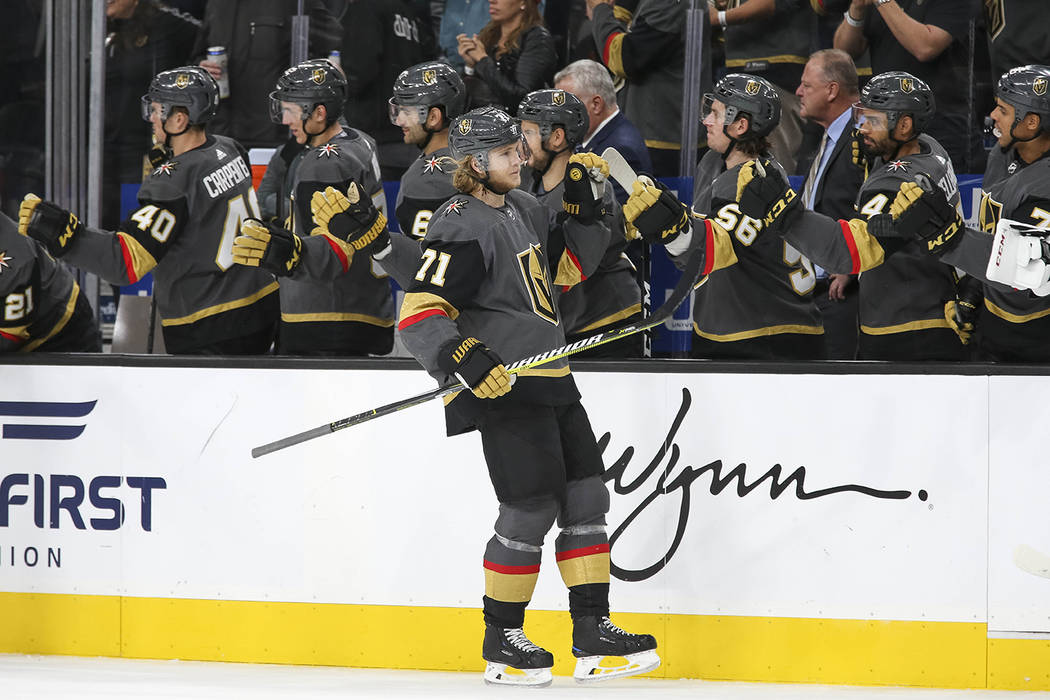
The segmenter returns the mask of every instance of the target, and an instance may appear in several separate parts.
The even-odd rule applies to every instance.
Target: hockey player
[[[923,235],[922,248],[940,257],[941,261],[961,268],[985,281],[982,300],[976,300],[979,359],[1009,362],[1047,362],[1050,358],[1050,288],[1046,286],[1046,264],[1050,262],[1050,242],[1036,230],[1050,228],[1050,94],[1050,66],[1030,65],[1012,69],[1001,76],[996,89],[996,105],[991,114],[1000,148],[1015,148],[1017,158],[1006,177],[987,185],[982,197],[979,218],[981,231],[961,229],[959,215],[951,216],[951,207],[945,208],[943,193],[935,189],[925,192],[912,185],[910,197],[926,206],[924,218],[928,226]],[[993,235],[1001,219],[1014,220],[1037,229],[1021,239],[1009,235],[993,249]],[[1035,273],[1026,280],[1015,276],[1024,271],[1016,257],[1022,243],[1032,253],[1021,262],[1031,262]],[[998,274],[993,282],[986,279],[990,258],[994,256]],[[1039,289],[1036,295],[1026,289]]]
[[[608,184],[604,201],[606,213],[604,223],[611,231],[608,248],[594,273],[559,294],[558,307],[567,342],[572,342],[603,331],[616,324],[641,317],[640,290],[635,278],[636,270],[625,252],[627,246],[621,208],[614,198],[612,187]],[[587,133],[588,119],[585,107],[574,94],[561,90],[538,90],[527,95],[519,105],[517,114],[530,151],[528,165],[536,173],[529,191],[540,201],[556,212],[561,211],[566,170],[571,154]],[[638,335],[579,353],[576,357],[640,357],[642,336]]]
[[[243,219],[259,216],[246,151],[233,139],[208,134],[204,125],[214,116],[219,101],[217,84],[204,69],[192,65],[158,73],[142,100],[143,117],[152,124],[155,141],[167,148],[169,155],[145,180],[138,194],[139,208],[114,232],[94,230],[82,224],[75,215],[31,194],[25,197],[19,211],[19,232],[42,242],[52,255],[115,284],[131,284],[155,268],[155,293],[167,351],[176,354],[263,354],[272,346],[277,313],[277,285],[267,273],[232,265],[232,243]]]
[[[787,242],[829,271],[859,274],[860,359],[907,360],[963,360],[963,340],[967,333],[965,327],[956,329],[946,316],[946,305],[954,317],[957,293],[955,271],[927,255],[923,246],[894,224],[901,212],[890,210],[902,184],[921,176],[936,184],[956,207],[959,201],[958,188],[949,158],[936,141],[921,131],[934,112],[933,94],[924,82],[905,72],[888,72],[873,77],[865,86],[855,110],[863,147],[871,166],[856,201],[859,217],[848,221],[837,220],[793,206],[778,210],[778,231]],[[750,168],[742,173],[740,208],[758,218],[771,218],[762,214],[772,200],[784,201],[788,186],[778,174],[766,173],[781,184],[778,194],[755,206],[746,181],[757,191]]]
[[[39,244],[19,235],[16,223],[0,212],[0,352],[101,352],[100,338],[93,311],[76,281],[67,269],[55,262]]]
[[[402,177],[395,207],[395,215],[402,231],[408,237],[419,240],[425,236],[427,225],[434,211],[458,192],[452,185],[452,174],[456,168],[448,147],[449,123],[464,111],[466,100],[466,90],[462,79],[452,67],[442,62],[427,62],[410,67],[401,73],[394,83],[392,96],[389,101],[391,122],[402,129],[404,143],[417,145],[422,151],[420,157],[413,162]]]
[[[711,218],[729,233],[738,263],[711,275],[696,292],[693,314],[693,356],[704,358],[793,359],[819,359],[824,356],[823,327],[812,295],[816,279],[811,263],[800,252],[775,236],[762,235],[763,221],[743,215],[737,203],[737,176],[742,165],[759,156],[776,168],[781,167],[769,156],[767,136],[780,121],[780,100],[775,88],[763,79],[745,74],[729,74],[717,83],[713,93],[704,97],[704,121],[710,150],[700,161],[693,198],[693,211]],[[685,258],[682,240],[668,247],[674,262],[681,267]]]
[[[285,124],[296,141],[306,147],[289,164],[283,191],[291,221],[285,227],[299,237],[308,237],[315,228],[312,209],[313,195],[330,187],[344,194],[354,181],[360,196],[372,199],[380,212],[385,212],[385,199],[380,181],[371,163],[374,150],[361,133],[344,127],[339,121],[346,97],[346,80],[341,71],[325,59],[309,60],[284,71],[270,97],[272,120]],[[363,251],[343,261],[345,273],[335,278],[294,275],[282,280],[280,292],[281,318],[277,347],[280,354],[345,356],[380,355],[389,353],[393,344],[394,307],[387,273],[371,258],[390,244],[385,226]],[[342,252],[337,245],[331,251],[338,256]],[[259,229],[250,227],[248,233]]]
[[[454,120],[449,143],[458,164],[453,180],[460,192],[434,213],[423,243],[422,262],[402,305],[399,324],[402,339],[424,368],[443,385],[458,380],[468,387],[445,404],[448,435],[479,429],[490,478],[500,504],[495,529],[484,554],[485,680],[491,683],[538,686],[551,683],[552,654],[529,641],[523,632],[524,613],[538,577],[543,540],[556,519],[561,529],[555,543],[559,569],[568,588],[577,679],[594,680],[645,672],[659,665],[654,637],[627,633],[610,622],[608,605],[609,559],[605,519],[610,497],[602,479],[603,461],[566,359],[555,360],[537,369],[519,371],[514,386],[501,358],[518,359],[564,344],[552,285],[573,284],[596,268],[607,246],[608,230],[598,223],[603,202],[593,197],[587,170],[608,168],[603,160],[592,154],[576,154],[568,162],[562,215],[556,215],[519,188],[521,167],[527,160],[527,148],[518,123],[501,110],[490,107],[470,111]],[[621,665],[601,666],[599,661],[606,657],[627,657]]]

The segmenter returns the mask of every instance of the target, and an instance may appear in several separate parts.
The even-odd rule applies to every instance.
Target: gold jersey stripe
[[[860,264],[858,272],[867,271],[883,263],[885,254],[884,250],[875,237],[868,232],[866,222],[860,219],[852,219],[846,222],[852,234]]]
[[[384,328],[394,326],[394,320],[375,317],[370,315],[345,312],[292,313],[281,312],[281,322],[290,323],[321,322],[358,322]]]
[[[701,331],[694,322],[693,327],[695,334],[706,339],[718,342],[730,342],[759,337],[788,333],[793,333],[815,335],[825,334],[822,326],[813,326],[790,324],[771,326],[729,334],[715,334]]]
[[[939,328],[951,328],[945,318],[915,321],[891,326],[881,327],[874,327],[863,325],[859,326],[862,332],[869,335],[887,335],[917,330],[921,330]]]
[[[67,301],[65,310],[62,316],[53,328],[43,337],[32,341],[19,348],[19,352],[29,352],[34,350],[42,344],[60,332],[67,324],[73,314],[80,288],[77,282],[73,280],[73,285],[71,293]]]
[[[613,5],[613,12],[614,18],[626,25],[629,25],[633,17],[632,11],[618,5]]]
[[[585,584],[602,583],[608,583],[610,579],[610,556],[608,552],[603,552],[590,555],[559,561],[558,565],[563,581],[567,587]]]
[[[605,63],[609,70],[616,76],[622,78],[627,78],[623,64],[622,52],[625,33],[619,32],[613,34],[607,39],[604,54]]]
[[[714,253],[713,259],[710,265],[710,272],[712,272],[732,266],[738,262],[729,232],[722,226],[712,219],[707,219],[706,222],[710,224]]]
[[[1021,315],[1014,314],[1003,309],[986,298],[984,302],[987,309],[993,314],[1011,323],[1024,323],[1046,317],[1050,315],[1050,308],[1045,309],[1031,314]]]
[[[279,284],[275,281],[253,294],[244,298],[206,308],[189,315],[182,317],[162,320],[162,326],[174,326],[191,324],[200,320],[223,312],[248,306],[268,295],[277,291]]]
[[[574,334],[584,333],[620,321],[641,312],[641,303],[638,303],[600,319],[580,329],[573,331]]]
[[[567,364],[565,367],[553,369],[535,368],[518,370],[515,375],[524,377],[528,376],[545,377],[562,377],[570,374],[570,369]]]
[[[129,272],[135,277],[129,277],[133,282],[139,280],[157,266],[155,258],[133,237],[123,232],[119,231],[117,233],[130,259],[124,259],[127,264],[129,261],[132,268]]]
[[[22,326],[10,327],[0,326],[0,333],[2,333],[13,338],[23,341],[30,336],[28,329],[28,326]]]
[[[572,256],[566,248],[559,261],[557,270],[554,281],[554,284],[567,287],[571,287],[582,282],[584,278],[581,270],[573,256]]]
[[[485,595],[495,600],[505,602],[530,602],[538,577],[538,573],[526,574],[504,574],[484,568],[485,580]]]
[[[732,59],[726,60],[726,67],[742,67],[751,62],[764,61],[770,63],[784,63],[801,64],[803,65],[808,62],[809,56],[792,55],[788,54],[746,59]]]
[[[408,319],[428,311],[440,311],[450,319],[455,321],[460,313],[454,306],[442,297],[428,292],[410,292],[405,294],[402,304],[399,317],[399,323],[403,323]]]
[[[678,142],[672,142],[649,139],[645,139],[644,142],[647,147],[651,148],[669,150],[680,150],[682,145]]]

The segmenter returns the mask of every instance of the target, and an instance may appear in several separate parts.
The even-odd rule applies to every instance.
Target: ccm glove
[[[157,168],[165,162],[169,160],[173,157],[173,152],[162,143],[153,144],[147,153],[147,159],[153,169]]]
[[[389,243],[389,234],[386,228],[387,218],[378,211],[370,197],[363,196],[356,182],[352,181],[348,187],[346,195],[330,186],[323,191],[314,192],[311,199],[311,207],[313,218],[318,226],[312,230],[311,235],[329,234],[346,241],[357,251],[370,247],[371,252],[378,253],[385,249]]]
[[[951,249],[962,237],[964,223],[957,209],[949,203],[942,191],[931,183],[925,176],[921,176],[921,184],[914,182],[903,182],[889,210],[900,236],[921,240],[925,245],[925,250],[930,254],[939,255]]]
[[[738,172],[736,194],[740,210],[744,215],[764,222],[765,226],[771,226],[800,205],[801,199],[790,186],[778,169],[774,167],[772,161],[767,160],[761,163],[756,160],[749,160],[743,164]]]
[[[968,344],[975,327],[977,318],[984,294],[983,286],[980,280],[971,276],[965,276],[957,284],[956,299],[948,301],[944,306],[945,317],[949,325],[956,333],[964,345]]]
[[[279,277],[291,275],[301,261],[302,239],[291,232],[273,224],[268,224],[250,217],[243,222],[239,236],[235,237],[232,250],[234,263],[265,269]]]
[[[34,194],[30,193],[24,197],[19,209],[18,220],[18,232],[22,235],[35,239],[44,245],[52,256],[61,257],[67,250],[72,240],[81,229],[82,225],[74,214],[40,198]]]
[[[565,211],[585,224],[594,223],[597,219],[605,214],[602,194],[604,190],[604,183],[609,174],[609,166],[605,160],[595,154],[586,152],[571,155],[566,169],[564,181],[563,204]]]
[[[476,338],[470,337],[462,340],[454,340],[447,343],[439,350],[438,361],[439,368],[447,374],[454,375],[479,398],[486,399],[496,398],[509,392],[513,383],[511,376],[497,354]]]
[[[691,226],[689,210],[680,200],[661,183],[649,184],[637,179],[632,186],[632,192],[623,208],[627,232],[636,229],[646,243],[657,243],[665,245],[673,241]]]

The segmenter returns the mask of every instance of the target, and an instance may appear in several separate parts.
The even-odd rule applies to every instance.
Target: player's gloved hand
[[[661,183],[649,184],[637,179],[632,186],[632,192],[623,207],[625,222],[628,232],[633,226],[647,243],[657,243],[665,245],[672,242],[691,225],[689,210],[676,196]]]
[[[605,214],[603,201],[604,183],[609,174],[609,165],[602,157],[586,152],[571,155],[566,169],[564,181],[563,208],[572,216],[584,223],[592,223]]]
[[[974,327],[973,316],[977,313],[974,308],[973,315],[969,314],[970,310],[962,306],[961,303],[954,300],[949,300],[944,307],[944,312],[945,318],[951,328],[958,336],[962,344],[965,345],[969,343]]]
[[[1019,289],[1031,290],[1036,296],[1050,296],[1050,238],[1045,230],[1028,224],[1007,219],[1000,219],[996,227],[992,248],[994,254],[990,256],[986,271],[986,275],[989,280],[997,282]]]
[[[736,197],[740,210],[744,215],[764,222],[766,226],[770,226],[800,205],[801,199],[790,186],[786,179],[769,159],[763,162],[749,160],[742,165],[738,173],[736,193]]]
[[[925,176],[919,176],[922,184],[915,182],[903,182],[889,210],[898,232],[902,237],[918,239],[924,243],[924,249],[930,254],[939,255],[951,249],[962,237],[964,223],[956,207],[950,204],[942,191],[931,183]]]
[[[312,230],[311,235],[329,234],[346,241],[357,251],[368,248],[372,254],[382,252],[389,244],[389,234],[386,228],[387,219],[375,206],[371,198],[361,192],[356,182],[351,182],[345,195],[329,185],[324,191],[314,192],[311,199],[311,210],[317,227]]]
[[[447,343],[439,350],[438,359],[439,368],[447,374],[454,375],[479,398],[486,399],[496,398],[509,392],[513,383],[513,379],[497,354],[476,338],[468,337],[462,340],[454,340]]]
[[[849,144],[852,164],[863,172],[866,179],[869,170],[870,164],[862,146],[863,137],[859,131],[855,129],[851,132]]]
[[[268,224],[252,217],[243,221],[239,235],[233,239],[233,263],[265,269],[280,277],[291,275],[301,261],[302,239],[291,232],[273,224]]]
[[[72,240],[81,229],[82,225],[74,214],[49,202],[43,200],[34,194],[30,193],[24,197],[19,209],[18,222],[18,230],[20,234],[35,239],[44,245],[52,256],[59,257],[66,252]]]
[[[173,157],[173,152],[162,143],[154,143],[147,153],[147,159],[153,169],[158,167]]]

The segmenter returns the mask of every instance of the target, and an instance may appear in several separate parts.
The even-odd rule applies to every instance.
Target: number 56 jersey
[[[165,161],[147,177],[138,194],[139,208],[113,233],[86,229],[76,236],[63,260],[97,274],[110,283],[124,285],[136,282],[148,272],[154,271],[154,291],[167,350],[177,355],[236,337],[247,336],[275,326],[278,314],[277,284],[271,274],[257,268],[235,265],[232,260],[232,242],[245,218],[260,217],[246,153],[238,143],[226,137],[209,135],[203,145]]]

